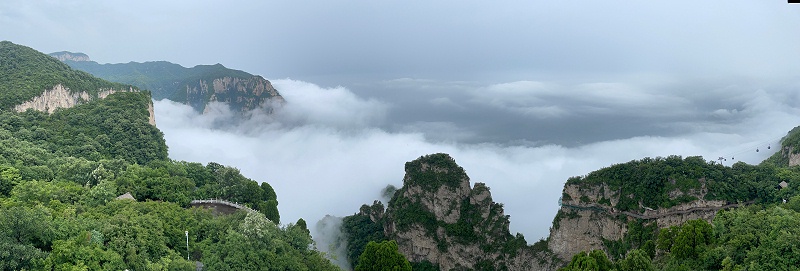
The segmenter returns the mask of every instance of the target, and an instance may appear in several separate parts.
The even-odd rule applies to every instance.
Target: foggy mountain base
[[[288,102],[282,107],[275,109],[273,115],[255,111],[245,120],[238,122],[230,121],[235,115],[222,104],[214,104],[207,114],[199,114],[188,106],[164,100],[155,102],[155,110],[159,128],[164,132],[171,158],[206,163],[212,161],[236,166],[246,175],[257,180],[270,182],[278,195],[282,221],[295,221],[301,217],[312,223],[328,215],[341,217],[355,213],[361,205],[382,199],[380,191],[388,184],[401,187],[404,163],[425,154],[441,152],[451,154],[475,182],[484,182],[491,188],[494,200],[505,205],[506,214],[511,215],[511,232],[522,232],[530,243],[546,237],[552,220],[558,208],[558,200],[563,185],[568,177],[580,175],[617,163],[648,157],[675,155],[689,156],[702,155],[709,161],[723,155],[736,154],[735,160],[756,164],[776,151],[764,149],[769,142],[773,144],[796,124],[797,109],[786,96],[792,93],[757,91],[739,106],[740,121],[732,123],[683,123],[697,128],[696,132],[667,137],[645,136],[605,141],[573,147],[555,145],[535,146],[488,142],[471,144],[452,141],[435,141],[428,139],[424,130],[413,132],[386,131],[381,124],[392,122],[387,112],[394,110],[411,110],[377,99],[365,99],[342,87],[325,88],[309,83],[291,80],[271,80]],[[326,230],[336,230],[334,219],[328,217],[321,227],[310,227],[321,251],[329,247],[335,234],[319,232]],[[531,121],[522,118],[511,121]]]
[[[352,265],[348,262],[347,253],[347,245],[346,240],[343,235],[342,227],[343,219],[340,217],[336,217],[327,215],[319,220],[314,227],[314,240],[318,250],[326,252],[329,260],[344,270],[352,270]]]

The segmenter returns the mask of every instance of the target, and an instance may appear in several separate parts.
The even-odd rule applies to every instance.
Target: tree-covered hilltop
[[[96,98],[99,91],[103,90],[114,89],[118,90],[131,88],[131,86],[118,83],[113,83],[95,77],[85,72],[71,69],[68,65],[28,47],[12,43],[8,41],[0,41],[0,80],[0,109],[6,110],[40,95],[46,90],[52,89],[57,85],[61,84],[72,92],[86,92],[91,97]]]
[[[204,164],[169,160],[163,134],[148,122],[150,97],[148,92],[119,92],[72,107],[59,109],[50,114],[29,109],[23,112],[0,110],[0,270],[196,270],[197,261],[205,266],[204,270],[339,270],[313,248],[313,243],[303,220],[281,226],[276,193],[267,182],[259,183],[242,175],[237,169],[215,163]],[[254,211],[242,210],[230,215],[214,215],[210,210],[190,207],[191,199],[226,199],[248,207]],[[9,66],[11,62],[1,62],[0,68],[15,74],[35,74],[29,67]],[[64,75],[55,75],[63,85],[77,84]],[[12,89],[2,89],[4,97],[10,97]],[[31,56],[53,60],[49,56],[39,53]],[[117,198],[128,192],[134,199]]]
[[[567,179],[567,185],[589,188],[604,186],[613,196],[600,199],[597,204],[607,205],[622,211],[643,211],[647,208],[655,209],[667,208],[701,199],[708,200],[722,200],[728,202],[744,202],[748,201],[773,202],[792,196],[795,190],[781,190],[777,189],[779,183],[783,181],[791,182],[800,176],[800,170],[796,168],[780,167],[770,163],[763,163],[759,165],[750,165],[742,162],[738,162],[729,167],[713,162],[706,161],[701,157],[690,157],[671,156],[667,157],[647,158],[614,165],[592,172],[584,176]],[[577,200],[588,203],[588,199],[572,199],[570,195],[564,194],[562,200]]]
[[[270,100],[282,101],[280,94],[274,89],[269,81],[261,77],[242,71],[227,68],[220,64],[210,65],[200,65],[190,68],[164,61],[145,62],[143,63],[135,62],[112,64],[102,64],[92,61],[79,61],[65,60],[65,63],[75,69],[81,70],[110,81],[130,84],[151,91],[155,99],[168,99],[190,105],[201,113],[209,102],[216,101],[227,103],[235,111],[246,111],[269,105]],[[53,53],[54,57],[60,53]]]

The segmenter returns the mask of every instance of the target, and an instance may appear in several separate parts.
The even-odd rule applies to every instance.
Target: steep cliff
[[[550,250],[564,260],[568,260],[575,254],[582,251],[589,251],[597,249],[605,250],[610,256],[622,256],[625,251],[610,251],[609,244],[616,242],[622,242],[629,230],[630,224],[636,222],[652,226],[659,229],[683,224],[687,221],[697,219],[703,219],[710,222],[719,210],[735,207],[740,204],[728,204],[721,200],[709,200],[699,199],[666,208],[655,209],[642,207],[643,211],[621,211],[613,207],[615,201],[619,199],[619,195],[609,191],[608,186],[604,185],[583,187],[572,184],[566,184],[564,190],[560,209],[554,220],[548,241]],[[599,203],[602,199],[609,199],[611,206]]]
[[[134,62],[114,64],[102,64],[92,61],[79,61],[65,60],[65,63],[76,69],[82,70],[104,79],[115,82],[130,84],[151,91],[154,99],[168,99],[189,105],[199,112],[206,112],[206,105],[211,102],[222,102],[228,104],[234,111],[245,112],[256,109],[271,110],[274,105],[285,103],[284,99],[269,81],[260,76],[237,70],[229,69],[220,64],[210,65],[200,65],[190,68],[186,68],[177,64],[164,61],[146,62],[142,63]]]
[[[436,267],[440,270],[554,270],[558,263],[547,249],[544,241],[529,247],[522,234],[512,235],[509,231],[509,216],[504,214],[502,205],[493,201],[488,187],[482,183],[476,183],[470,188],[470,181],[463,169],[447,154],[431,154],[407,163],[403,187],[396,191],[385,210],[379,201],[371,206],[363,206],[357,216],[368,217],[370,222],[382,225],[382,237],[397,241],[400,252],[416,265],[425,264]]]
[[[202,80],[192,85],[187,84],[184,92],[176,94],[172,99],[189,105],[196,109],[203,109],[203,113],[207,113],[206,105],[210,102],[222,102],[227,104],[235,110],[243,112],[260,108],[264,108],[271,110],[272,103],[285,103],[283,99],[269,81],[259,76],[254,76],[249,78],[223,77],[214,79],[210,82]]]

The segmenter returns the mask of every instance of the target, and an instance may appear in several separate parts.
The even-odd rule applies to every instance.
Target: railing
[[[189,205],[204,204],[210,204],[223,205],[243,210],[250,212],[256,212],[256,211],[244,205],[237,203],[224,200],[216,199],[206,199],[202,200],[192,200]]]

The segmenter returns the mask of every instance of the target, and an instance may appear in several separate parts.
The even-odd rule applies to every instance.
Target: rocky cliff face
[[[476,183],[471,188],[469,179],[463,169],[457,165],[451,157],[445,154],[436,154],[422,157],[406,164],[406,174],[403,187],[396,192],[385,212],[362,208],[362,212],[371,210],[370,218],[374,221],[383,221],[385,236],[397,241],[400,252],[413,262],[427,261],[439,266],[441,270],[463,269],[500,270],[554,270],[555,266],[548,251],[538,250],[530,247],[521,235],[512,236],[509,231],[509,216],[504,215],[502,205],[493,201],[488,187],[482,183]]]
[[[640,205],[640,209],[633,211],[621,211],[613,208],[619,200],[620,195],[604,184],[591,186],[571,184],[566,184],[563,190],[561,207],[553,223],[548,241],[549,249],[561,259],[567,262],[575,253],[600,249],[608,252],[608,248],[604,246],[604,241],[614,241],[621,240],[628,231],[628,222],[639,219],[644,220],[647,224],[656,223],[658,228],[663,228],[680,225],[687,221],[700,218],[710,222],[719,210],[736,206],[737,204],[726,204],[722,201],[703,200],[705,191],[704,184],[700,190],[687,192],[700,199],[667,208],[651,209]],[[675,192],[670,195],[676,197],[681,196],[683,192]],[[704,183],[703,179],[697,181]]]
[[[213,79],[211,82],[200,80],[197,84],[185,86],[185,100],[179,101],[207,113],[206,104],[210,102],[222,102],[227,104],[232,108],[241,112],[245,112],[259,108],[265,108],[269,110],[271,103],[277,103],[281,104],[285,102],[278,92],[269,81],[259,76],[253,76],[246,79],[241,78],[227,77]]]
[[[61,61],[91,61],[88,55],[87,55],[83,53],[75,53],[63,51],[62,52],[58,52],[49,54],[51,56]]]
[[[778,157],[780,160],[788,161],[788,166],[793,166],[800,165],[800,153],[795,153],[796,147],[794,146],[783,146],[782,149],[772,156]]]
[[[135,92],[139,91],[132,88],[119,90],[109,89],[100,90],[95,97],[86,92],[72,92],[67,88],[58,83],[53,89],[45,90],[42,94],[14,107],[14,111],[21,112],[31,109],[53,114],[57,108],[68,108],[97,99],[103,99],[112,94],[118,92]],[[148,110],[150,115],[149,120],[150,124],[155,125],[155,119],[153,106],[151,101]]]

